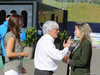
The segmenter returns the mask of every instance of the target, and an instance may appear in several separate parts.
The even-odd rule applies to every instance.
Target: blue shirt
[[[8,19],[6,22],[5,20],[1,26],[0,24],[0,38],[1,48],[1,52],[2,56],[6,57],[5,56],[5,51],[3,43],[3,38],[7,31]],[[24,31],[22,27],[20,35],[20,40],[22,41],[26,40],[26,36]]]

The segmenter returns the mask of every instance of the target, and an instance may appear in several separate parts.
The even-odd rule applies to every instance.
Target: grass
[[[76,4],[78,5],[73,5],[72,7],[67,9],[68,11],[68,20],[71,21],[80,21],[81,20],[89,22],[100,23],[100,5],[94,4]]]
[[[43,3],[53,6],[58,8],[62,8],[63,9],[68,10],[68,21],[78,21],[82,20],[88,22],[100,23],[100,15],[99,17],[100,13],[100,5],[99,4],[95,4],[81,3],[76,4],[74,3],[69,3],[63,2],[65,3],[56,2],[52,0],[49,0],[49,2],[48,4],[48,0],[43,0]]]

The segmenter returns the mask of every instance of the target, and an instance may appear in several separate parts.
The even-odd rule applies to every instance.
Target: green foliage
[[[63,31],[61,31],[58,35],[58,36],[55,41],[56,42],[61,43],[65,40],[66,42],[68,39],[67,31],[65,30]]]
[[[26,35],[26,39],[23,43],[24,46],[34,46],[32,45],[36,44],[37,38],[37,30],[35,28],[31,27],[30,27],[26,29],[25,33]]]

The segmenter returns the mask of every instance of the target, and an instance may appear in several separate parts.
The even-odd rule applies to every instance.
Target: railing
[[[63,9],[71,7],[73,5],[81,3],[87,3],[94,4],[92,3],[96,4],[100,4],[100,0],[42,0],[42,3],[53,6],[58,8],[62,8]]]

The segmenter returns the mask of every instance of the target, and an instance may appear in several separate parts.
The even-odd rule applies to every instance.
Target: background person
[[[8,24],[7,32],[4,37],[3,41],[5,50],[6,50],[5,53],[6,54],[5,57],[4,74],[5,75],[21,75],[21,70],[22,72],[22,73],[26,73],[26,71],[22,66],[22,56],[27,57],[28,57],[28,53],[26,52],[21,52],[23,51],[23,47],[22,43],[20,39],[20,34],[18,34],[22,32],[20,32],[23,26],[23,20],[22,16],[18,15],[11,15],[9,19]]]
[[[65,42],[63,43],[64,49],[62,50],[60,50],[55,47],[54,42],[55,40],[58,36],[59,31],[59,27],[57,23],[53,21],[46,21],[43,26],[43,35],[39,40],[37,43],[35,51],[34,63],[35,67],[35,71],[34,75],[52,75],[54,71],[55,72],[57,70],[58,66],[58,61],[62,60],[67,53],[68,53],[70,45],[72,44],[72,41],[70,41],[71,36],[68,40],[66,44]]]
[[[74,32],[76,37],[79,38],[79,41],[77,42],[75,47],[72,51],[68,59],[64,58],[63,61],[63,62],[68,63],[67,75],[90,75],[90,66],[92,54],[92,42],[90,36],[90,32],[92,31],[89,25],[87,25],[89,24],[83,21],[80,21],[76,23],[75,26],[75,31]]]
[[[12,14],[10,15],[16,14],[18,13],[14,10],[13,9],[10,13]]]
[[[1,48],[1,52],[3,64],[5,64],[5,52],[3,44],[3,37],[6,33],[7,29],[7,26],[10,15],[8,14],[5,19],[6,21],[5,20],[1,26],[0,24],[0,38]]]

